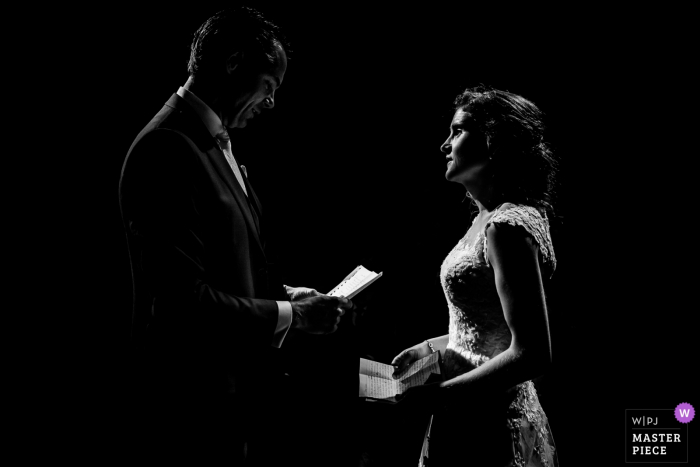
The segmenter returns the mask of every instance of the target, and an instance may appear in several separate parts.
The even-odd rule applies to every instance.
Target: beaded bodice
[[[532,207],[507,203],[497,208],[479,222],[480,228],[476,232],[476,222],[448,255],[441,266],[440,277],[449,308],[449,340],[443,359],[443,369],[448,380],[477,367],[507,349],[511,342],[511,334],[504,317],[495,282],[495,277],[488,258],[488,242],[486,231],[491,224],[500,223],[521,227],[532,237],[539,248],[542,275],[551,276],[556,266],[547,218]],[[531,380],[517,385],[513,400],[508,409],[507,417],[514,443],[514,466],[538,465],[551,467],[558,464],[546,416],[539,402],[535,388]],[[534,443],[528,448],[527,438],[534,435]]]
[[[492,223],[505,223],[521,227],[532,236],[539,247],[543,273],[550,274],[555,269],[556,262],[552,247],[547,218],[532,207],[507,203],[495,209],[483,223],[483,228],[474,233],[474,223],[470,230],[457,244],[448,255],[442,265],[440,275],[441,283],[447,300],[449,311],[449,341],[443,360],[446,377],[451,378],[475,368],[509,347],[511,339],[511,334],[504,317],[495,284],[494,273],[488,259],[488,245],[486,231]]]

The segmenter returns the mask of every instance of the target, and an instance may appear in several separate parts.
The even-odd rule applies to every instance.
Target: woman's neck
[[[479,210],[479,214],[490,212],[497,207],[495,196],[493,194],[493,189],[491,185],[486,186],[466,188],[477,206]]]
[[[479,211],[478,214],[481,215],[485,212],[487,213],[491,211],[482,203],[482,202],[475,198],[475,203],[477,206]]]

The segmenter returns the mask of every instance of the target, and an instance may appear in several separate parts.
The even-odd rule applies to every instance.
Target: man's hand
[[[287,293],[289,297],[290,301],[295,301],[310,297],[322,295],[316,290],[311,288],[303,287],[293,287],[285,286]]]
[[[333,297],[325,295],[317,295],[291,302],[293,313],[292,327],[310,334],[329,334],[336,331],[342,315],[348,310],[352,309],[354,305],[350,300],[344,297]]]

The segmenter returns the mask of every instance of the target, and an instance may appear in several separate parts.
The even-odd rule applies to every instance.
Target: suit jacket
[[[271,387],[269,378],[281,372],[276,355],[279,350],[270,346],[278,317],[277,300],[289,300],[285,289],[266,260],[261,205],[245,176],[248,198],[239,185],[215,139],[186,101],[174,94],[162,109],[140,133],[130,148],[123,166],[119,192],[122,217],[126,232],[131,262],[134,294],[132,335],[147,369],[144,374],[157,397],[171,397],[179,400],[216,400],[237,395],[266,397],[259,390]]]

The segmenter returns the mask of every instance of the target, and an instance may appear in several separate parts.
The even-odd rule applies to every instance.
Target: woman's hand
[[[392,375],[395,379],[401,375],[409,365],[414,362],[428,356],[431,352],[430,348],[427,342],[423,342],[412,347],[404,350],[392,360],[391,365],[395,367],[394,373]]]

